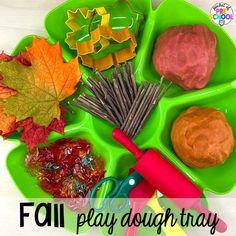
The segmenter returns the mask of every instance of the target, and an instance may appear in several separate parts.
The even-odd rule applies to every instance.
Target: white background
[[[45,35],[43,26],[44,18],[49,11],[64,1],[62,0],[0,0],[0,50],[3,50],[9,54],[24,35],[34,34],[43,36]],[[63,230],[51,228],[39,229],[34,226],[34,222],[29,220],[26,228],[17,231],[13,228],[19,224],[19,211],[16,211],[17,204],[9,200],[8,202],[2,200],[0,203],[0,236],[10,236],[17,235],[21,236],[34,235],[48,235],[52,236],[57,235],[73,235]],[[6,141],[2,142],[0,140],[0,196],[4,198],[12,198],[17,199],[22,196],[16,188],[7,171],[5,161],[6,163],[6,156],[8,152],[15,144]],[[220,1],[210,0],[190,0],[188,1],[209,13],[211,6]],[[229,207],[225,198],[225,201],[221,201],[217,205],[213,200],[209,200],[211,204],[211,209],[217,209],[221,212],[229,212]],[[235,20],[228,25],[224,27],[227,32],[233,39],[236,43],[236,22]],[[206,231],[197,229],[199,230],[191,230],[187,235],[207,235]],[[224,0],[235,9],[235,18],[236,16],[236,0]],[[223,197],[236,197],[236,189],[229,194]],[[99,235],[95,232],[89,232],[84,235]],[[207,194],[211,197],[215,197],[213,194]],[[235,232],[229,236],[236,235],[236,229]]]

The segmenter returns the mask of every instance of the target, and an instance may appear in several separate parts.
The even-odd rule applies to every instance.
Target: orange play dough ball
[[[229,156],[232,152],[235,144],[232,129],[228,123],[223,113],[213,108],[191,107],[182,113],[174,122],[171,132],[171,138],[174,149],[176,153],[183,162],[187,165],[191,167],[198,168],[203,168],[218,165],[216,164],[224,163]]]

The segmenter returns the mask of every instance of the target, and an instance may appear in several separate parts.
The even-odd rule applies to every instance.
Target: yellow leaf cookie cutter
[[[102,7],[91,9],[84,7],[86,8],[79,8],[74,11],[69,10],[67,13],[68,17],[68,21],[67,19],[66,24],[72,31],[67,33],[65,41],[69,46],[71,50],[72,49],[77,50],[77,46],[76,45],[77,41],[75,38],[75,34],[81,30],[83,26],[80,26],[76,21],[78,15],[82,15],[84,19],[92,19],[95,14],[97,14],[101,16],[101,25],[108,25],[109,23],[110,18],[110,14],[107,14],[106,9],[103,7]]]
[[[108,26],[98,26],[98,28],[91,33],[92,42],[95,42],[92,44],[91,41],[82,43],[77,43],[77,51],[84,65],[92,68],[95,70],[97,69],[101,71],[109,68],[113,65],[117,66],[118,64],[131,59],[136,56],[135,49],[137,45],[134,35],[130,33],[129,28],[124,28],[118,31],[113,30]],[[125,48],[110,54],[98,59],[93,59],[89,54],[94,52],[93,45],[100,40],[101,46],[102,44],[101,40],[104,39],[113,39],[116,43],[121,43],[128,40],[129,42],[129,46]],[[105,46],[103,44],[103,49]]]
[[[134,35],[130,31],[127,27],[119,30],[113,30],[109,25],[110,15],[103,6],[99,8],[95,8],[91,10],[87,8],[79,8],[75,11],[68,11],[68,19],[66,22],[67,26],[73,31],[68,33],[65,41],[71,49],[77,50],[78,56],[82,59],[82,64],[95,70],[99,70],[101,71],[109,68],[114,65],[117,66],[118,64],[131,59],[136,56],[135,49],[137,46],[136,40]],[[78,42],[75,38],[75,34],[81,30],[81,26],[78,25],[75,21],[78,15],[80,14],[86,19],[93,18],[94,15],[97,14],[101,16],[101,22],[96,29],[90,32],[90,40],[83,42]],[[122,43],[126,41],[128,42],[128,46],[112,53],[108,54],[101,58],[95,59],[90,54],[95,54],[100,52],[110,45],[111,40],[116,43]],[[98,43],[102,46],[97,50],[95,46]]]

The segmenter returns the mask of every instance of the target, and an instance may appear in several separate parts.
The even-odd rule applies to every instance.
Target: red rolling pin
[[[155,149],[151,148],[145,152],[139,149],[125,133],[118,128],[115,128],[112,133],[113,138],[133,154],[137,162],[133,168],[139,173],[152,185],[165,196],[174,202],[179,208],[192,209],[205,214],[205,219],[208,219],[209,215],[211,212],[207,209],[201,204],[200,199],[202,193],[201,189],[194,185],[191,181],[169,162],[159,153]],[[215,229],[219,232],[224,232],[227,230],[227,226],[225,222],[220,219]],[[214,217],[210,217],[210,222],[213,222]]]

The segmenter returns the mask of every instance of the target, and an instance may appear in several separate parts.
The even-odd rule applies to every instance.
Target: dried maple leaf
[[[76,84],[79,82],[81,75],[77,58],[72,59],[68,63],[64,63],[62,58],[59,44],[51,45],[44,39],[34,38],[31,46],[27,48],[27,51],[24,55],[25,60],[30,62],[31,66],[25,66],[16,57],[9,61],[5,60],[0,60],[0,72],[3,77],[1,81],[4,85],[12,89],[17,92],[14,96],[10,96],[5,100],[1,100],[1,104],[4,108],[4,113],[8,115],[14,115],[17,121],[21,121],[32,117],[33,123],[38,125],[48,127],[51,122],[55,119],[60,119],[60,110],[59,103],[66,98],[74,93]]]

